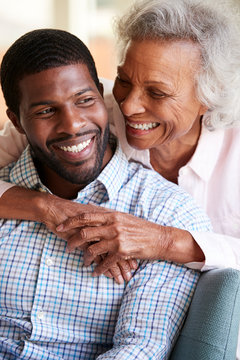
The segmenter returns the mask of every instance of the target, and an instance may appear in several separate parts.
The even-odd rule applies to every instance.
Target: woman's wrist
[[[171,261],[183,264],[190,262],[203,262],[205,259],[204,253],[193,237],[189,231],[176,228],[172,227],[165,227],[165,237],[164,241],[165,245],[165,257],[164,255],[165,260]]]

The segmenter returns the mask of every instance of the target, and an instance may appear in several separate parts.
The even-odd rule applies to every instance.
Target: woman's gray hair
[[[130,40],[166,40],[170,41],[181,40],[190,40],[199,45],[201,56],[201,67],[196,75],[196,93],[198,98],[201,103],[207,106],[208,110],[204,117],[204,124],[210,129],[215,129],[221,127],[228,127],[240,124],[240,52],[239,31],[233,13],[227,13],[226,8],[221,1],[221,12],[217,9],[200,0],[139,0],[116,22],[115,27],[118,38],[119,52],[121,59],[124,55],[124,52]]]

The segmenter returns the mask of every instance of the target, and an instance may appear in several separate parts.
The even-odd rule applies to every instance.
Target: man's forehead
[[[79,93],[87,91],[85,90],[93,91],[97,90],[96,86],[92,78],[86,65],[84,64],[76,64],[72,65],[68,65],[59,67],[50,68],[37,73],[32,74],[28,74],[19,81],[19,87],[21,96],[25,97],[26,96],[32,98],[34,97],[39,98],[42,96],[50,95],[55,96],[74,93]]]

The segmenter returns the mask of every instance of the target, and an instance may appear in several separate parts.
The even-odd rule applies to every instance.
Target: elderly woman
[[[77,204],[51,196],[3,184],[1,188],[3,194],[0,200],[0,216],[42,221],[53,231],[62,232],[63,237],[77,229],[68,242],[69,251],[89,245],[86,257],[86,266],[98,255],[109,254],[95,270],[96,275],[106,271],[116,258],[162,259],[184,263],[190,267],[205,270],[215,267],[234,267],[240,269],[240,146],[240,129],[234,126],[238,123],[240,112],[240,44],[231,17],[222,14],[199,1],[180,0],[176,1],[162,0],[146,0],[137,2],[119,21],[117,26],[120,48],[120,62],[113,90],[116,104],[110,94],[105,97],[110,119],[113,124],[112,131],[116,133],[129,160],[141,162],[145,166],[153,169],[170,181],[178,184],[192,195],[198,203],[205,209],[211,220],[216,234],[200,234],[153,224],[122,213],[104,212],[97,209],[79,208]],[[19,154],[27,142],[18,136],[8,123],[0,143],[1,167]],[[126,278],[130,277],[128,269]]]

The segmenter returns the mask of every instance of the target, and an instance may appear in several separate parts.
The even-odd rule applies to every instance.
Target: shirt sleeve
[[[17,160],[24,149],[26,147],[27,141],[25,136],[20,134],[13,125],[10,121],[6,121],[3,128],[0,132],[0,168],[5,166],[12,162]],[[15,185],[0,180],[0,197],[9,189]]]
[[[199,274],[198,272],[186,268],[186,267],[167,262],[159,261],[157,262],[142,262],[133,277],[126,286],[125,292],[123,297],[113,340],[113,345],[112,349],[101,355],[96,359],[142,360],[167,359],[185,317]]]
[[[14,186],[17,186],[14,184],[8,183],[1,180],[0,181],[0,197],[9,189]]]
[[[9,163],[17,160],[24,149],[26,147],[27,141],[25,136],[19,133],[12,123],[11,121],[6,121],[4,127],[0,132],[0,167],[3,167],[9,164]]]
[[[232,237],[227,235],[214,233],[205,233],[190,231],[191,234],[202,250],[205,256],[205,263],[196,262],[192,263],[187,263],[186,266],[193,269],[197,269],[202,271],[206,271],[215,268],[226,268],[230,267],[235,269],[240,270],[240,239]]]

